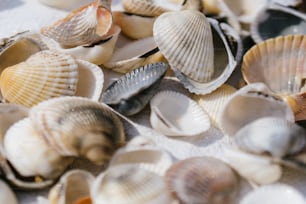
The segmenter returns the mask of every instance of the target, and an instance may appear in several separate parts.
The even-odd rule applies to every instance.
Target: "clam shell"
[[[91,194],[94,204],[106,203],[111,204],[154,204],[167,204],[171,203],[171,198],[167,191],[166,183],[162,177],[154,173],[144,169],[136,165],[119,165],[109,169],[98,177],[95,182]]]
[[[30,107],[46,99],[66,95],[75,95],[78,77],[77,63],[71,56],[53,51],[46,50],[37,53],[33,55],[25,61],[13,66],[7,68],[1,73],[0,80],[0,87],[4,99],[10,102],[24,105]]]
[[[274,184],[262,186],[252,191],[243,197],[239,204],[259,204],[257,203],[266,204],[276,203],[279,204],[286,204],[291,203],[298,204],[302,204],[306,203],[306,201],[304,197],[301,192],[297,191],[296,189],[291,186],[284,184],[283,184],[277,183],[279,184]]]
[[[55,40],[60,43],[64,47],[74,47],[80,45],[89,45],[100,40],[104,35],[108,33],[112,25],[112,15],[109,9],[108,1],[103,0],[96,0],[89,4],[71,12],[70,14],[63,19],[59,20],[52,25],[42,28],[41,31],[42,34],[51,38]]]
[[[261,10],[256,16],[251,25],[250,29],[253,40],[257,43],[259,43],[265,40],[276,37],[281,36],[301,34],[306,34],[306,16],[304,13],[300,12],[295,9],[283,5],[277,4],[269,4]]]
[[[48,195],[49,203],[52,204],[59,204],[74,203],[78,204],[80,203],[82,199],[90,197],[90,190],[95,178],[92,174],[86,171],[82,170],[71,170],[66,173],[62,176],[57,184],[53,186]]]
[[[275,95],[262,83],[254,83],[246,86],[240,89],[231,96],[228,100],[223,109],[221,116],[220,125],[223,132],[230,136],[232,136],[241,128],[251,122],[259,118],[264,117],[273,116],[278,117],[282,117],[290,121],[294,121],[294,117],[292,112],[289,106],[280,98]]]
[[[290,122],[283,118],[275,117],[263,117],[265,118],[260,118],[250,123],[243,127],[235,134],[234,139],[239,148],[245,151],[254,153],[259,154],[269,154],[273,157],[279,158],[296,153],[302,150],[306,143],[306,133],[303,128],[299,126],[292,122]]]
[[[201,108],[197,103],[190,98],[184,95],[177,92],[171,91],[161,91],[152,98],[150,102],[151,112],[150,117],[150,121],[153,128],[158,131],[165,135],[172,136],[192,136],[197,135],[206,131],[210,128],[210,121],[208,116]]]
[[[18,202],[17,198],[15,194],[11,189],[4,181],[0,180],[0,190],[1,188],[0,195],[0,201],[1,203],[18,204]]]
[[[239,180],[234,171],[227,165],[221,161],[217,159],[210,157],[193,157],[195,158],[186,159],[178,162],[171,166],[166,175],[166,179],[169,189],[175,197],[179,200],[181,204],[196,204],[200,203],[207,204],[211,204],[224,203],[231,204],[235,203],[236,196],[238,195],[239,184]]]
[[[291,105],[294,112],[296,120],[305,119],[304,101],[302,96],[305,92],[306,62],[304,57],[306,50],[306,36],[302,35],[289,35],[287,36],[283,36],[267,40],[251,48],[244,56],[242,67],[242,72],[244,80],[248,83],[260,82],[264,83],[275,93],[283,97]]]
[[[121,77],[116,81],[111,84],[105,91],[102,96],[102,101],[107,104],[110,105],[119,112],[125,115],[132,115],[137,113],[142,110],[156,92],[156,86],[158,86],[167,69],[167,64],[161,62],[152,64],[148,64],[143,67],[141,67],[130,72]]]
[[[29,118],[24,118],[11,126],[7,131],[4,138],[4,144],[5,155],[9,161],[18,172],[23,176],[41,176],[45,178],[55,178],[61,175],[68,165],[72,162],[71,158],[64,157],[50,147],[36,130]]]
[[[122,124],[118,117],[105,105],[82,97],[60,97],[45,101],[33,107],[30,111],[30,118],[38,132],[43,136],[47,143],[63,155],[70,156],[82,156],[97,164],[101,164],[109,159],[117,148],[124,143],[125,138]]]

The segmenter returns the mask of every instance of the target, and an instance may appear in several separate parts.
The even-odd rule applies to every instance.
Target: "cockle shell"
[[[29,116],[39,134],[41,134],[49,145],[63,155],[70,156],[82,156],[97,164],[101,164],[109,159],[117,148],[124,143],[125,137],[122,124],[118,117],[105,105],[82,97],[60,97],[45,101],[33,107],[30,111]]]
[[[161,91],[156,94],[150,101],[151,112],[150,117],[150,121],[153,128],[158,131],[165,135],[172,136],[190,136],[197,135],[206,131],[210,128],[210,121],[208,116],[201,108],[197,103],[190,98],[184,95],[177,92],[171,91]]]
[[[248,83],[262,82],[276,94],[282,97],[291,107],[295,115],[295,120],[302,120],[306,118],[305,114],[306,110],[304,105],[305,101],[304,96],[306,88],[305,86],[306,70],[305,62],[306,44],[306,36],[302,35],[289,35],[270,39],[256,45],[247,52],[244,57],[242,67],[242,72],[244,80]]]
[[[80,45],[89,45],[102,39],[109,31],[112,25],[112,14],[111,14],[108,1],[104,0],[96,0],[89,4],[71,12],[68,16],[63,19],[59,20],[52,25],[45,27],[41,28],[41,33],[55,40],[60,43],[64,47],[74,47]]]
[[[103,203],[114,204],[167,204],[171,203],[171,198],[167,190],[166,183],[162,177],[154,173],[140,167],[136,165],[130,164],[126,164],[113,167],[108,169],[97,178],[92,189],[91,196],[93,200],[93,204],[99,204]]]
[[[18,204],[18,202],[17,198],[15,194],[11,189],[4,181],[0,180],[0,203],[14,204]]]
[[[30,107],[46,99],[66,95],[75,95],[78,78],[78,66],[75,60],[71,56],[53,51],[46,50],[37,53],[33,55],[25,61],[13,66],[7,68],[1,73],[0,80],[0,87],[4,99],[10,102],[24,105]]]
[[[107,104],[111,106],[116,110],[121,113],[125,115],[132,115],[137,113],[142,110],[149,101],[157,91],[156,87],[158,86],[162,78],[165,75],[168,65],[162,62],[152,64],[148,64],[143,67],[134,70],[124,75],[110,85],[105,91],[102,95],[102,101]]]
[[[207,204],[231,204],[235,203],[235,200],[238,193],[239,185],[239,179],[235,173],[228,165],[217,159],[210,157],[196,157],[179,161],[169,168],[166,175],[166,179],[168,187],[174,197],[178,198],[181,204],[196,204],[200,203]]]
[[[294,117],[292,112],[289,106],[280,98],[275,95],[262,83],[254,83],[246,86],[242,88],[237,91],[229,98],[227,102],[224,106],[221,116],[220,125],[223,132],[230,136],[232,136],[241,128],[247,124],[259,118],[269,116],[282,117],[290,121],[294,121]]]
[[[57,184],[55,184],[49,192],[48,197],[50,204],[67,204],[69,203],[80,204],[81,200],[83,200],[90,197],[90,193],[91,187],[94,181],[94,176],[90,173],[86,171],[82,170],[71,170],[66,173],[62,176]]]

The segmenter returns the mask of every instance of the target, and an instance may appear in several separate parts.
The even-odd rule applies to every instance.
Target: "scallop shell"
[[[33,107],[30,111],[30,118],[38,132],[43,136],[47,143],[63,155],[70,156],[82,156],[97,164],[101,164],[109,159],[117,148],[124,143],[125,138],[122,124],[118,117],[105,105],[82,97],[61,97],[45,101]]]
[[[53,7],[58,9],[69,10],[76,9],[81,6],[87,4],[88,4],[93,1],[91,0],[68,0],[64,1],[60,0],[40,0],[38,1],[48,6]]]
[[[289,106],[280,98],[275,95],[262,83],[254,83],[246,86],[240,89],[231,96],[228,100],[223,109],[221,116],[220,124],[221,128],[227,135],[232,136],[241,128],[251,122],[259,118],[269,116],[282,117],[290,121],[294,122],[294,117],[292,112]]]
[[[275,117],[263,117],[265,118],[260,118],[250,123],[243,127],[235,134],[234,139],[239,148],[245,151],[250,152],[257,154],[269,154],[273,157],[279,158],[283,157],[287,155],[291,155],[301,151],[304,147],[306,143],[306,133],[304,129],[296,124],[292,122],[290,122],[283,118]]]
[[[112,15],[109,6],[108,1],[104,0],[96,0],[89,4],[71,12],[68,16],[63,19],[59,20],[52,25],[42,28],[41,31],[42,34],[51,38],[55,40],[60,43],[64,47],[74,47],[80,45],[89,45],[100,40],[104,35],[108,33],[112,25]]]
[[[160,62],[152,64],[148,64],[143,67],[141,67],[130,72],[121,77],[116,81],[111,84],[105,91],[102,96],[102,101],[107,104],[111,106],[116,110],[121,113],[125,115],[132,115],[137,113],[142,110],[156,92],[156,88],[159,84],[167,69],[167,64]]]
[[[58,183],[52,187],[52,188],[49,192],[48,197],[50,204],[59,204],[74,203],[76,204],[87,198],[87,200],[90,196],[90,190],[95,178],[92,174],[86,171],[82,170],[71,170],[66,173],[62,176],[61,177]]]
[[[209,116],[211,121],[213,125],[220,128],[220,126],[221,114],[226,103],[232,94],[233,94],[238,90],[230,85],[224,84],[216,90],[209,94],[203,95],[194,95],[193,98]]]
[[[201,108],[197,103],[190,98],[184,95],[177,92],[169,91],[161,91],[152,98],[150,102],[151,112],[150,117],[150,121],[153,128],[158,131],[165,135],[172,136],[192,136],[197,135],[206,131],[210,128],[210,121],[208,116]]]
[[[300,12],[295,9],[283,5],[277,4],[269,4],[261,10],[256,16],[251,25],[250,29],[253,40],[257,43],[259,43],[265,40],[276,37],[281,36],[301,34],[306,34],[306,16],[304,13]]]
[[[304,197],[301,192],[297,191],[296,189],[291,186],[284,184],[277,183],[279,184],[274,184],[262,186],[252,191],[243,197],[239,204],[259,204],[257,203],[266,204],[270,204],[274,203],[281,204],[286,204],[291,203],[298,204],[302,204],[306,203],[306,201]]]
[[[0,203],[14,204],[18,204],[18,202],[17,198],[15,194],[11,189],[4,181],[0,180]]]
[[[233,204],[238,194],[239,184],[239,180],[237,176],[233,170],[227,165],[221,161],[217,159],[210,157],[193,157],[195,158],[186,159],[178,162],[171,166],[167,172],[166,177],[167,184],[174,197],[178,198],[181,204],[196,204],[200,203],[207,204],[213,204],[222,203]]]
[[[303,96],[305,93],[306,62],[304,57],[306,52],[306,36],[302,35],[288,35],[267,40],[251,48],[245,55],[243,60],[242,69],[243,78],[248,83],[262,82],[266,84],[272,91],[285,99],[289,104],[295,114],[295,119],[298,120],[305,119],[305,108]]]
[[[13,66],[6,68],[2,73],[0,77],[0,87],[4,99],[10,102],[24,105],[30,107],[46,99],[66,95],[75,95],[78,77],[77,63],[71,56],[53,51],[46,50],[37,53],[33,55],[25,61]]]
[[[167,204],[171,203],[171,198],[167,191],[166,183],[164,181],[163,177],[142,168],[136,165],[120,165],[112,168],[109,168],[106,172],[101,174],[96,180],[92,189],[92,193],[91,194],[94,204],[106,203],[111,204],[154,204]]]
[[[18,172],[23,176],[29,177],[30,176],[41,176],[45,178],[55,178],[61,175],[70,163],[71,165],[72,159],[70,158],[64,157],[50,147],[36,130],[28,117],[17,122],[10,127],[7,131],[4,138],[4,144],[5,155],[9,161]]]

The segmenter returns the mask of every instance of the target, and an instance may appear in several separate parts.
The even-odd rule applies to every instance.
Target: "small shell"
[[[160,62],[152,64],[148,64],[143,67],[141,67],[130,72],[121,77],[116,81],[111,84],[105,91],[102,96],[102,101],[107,104],[110,105],[119,112],[125,115],[132,115],[137,113],[142,110],[156,92],[156,88],[159,84],[167,69],[167,64]]]
[[[7,204],[18,204],[18,202],[17,198],[15,194],[10,188],[4,181],[0,180],[0,203]]]
[[[51,38],[55,40],[60,43],[64,47],[74,47],[80,45],[89,45],[100,40],[105,35],[108,33],[112,25],[112,15],[109,9],[108,1],[102,0],[95,0],[95,1],[72,12],[66,17],[54,23],[53,25],[42,28],[41,31],[42,34]]]
[[[247,124],[259,118],[269,116],[282,117],[290,121],[294,121],[294,117],[292,112],[289,106],[280,98],[274,95],[264,84],[260,83],[254,83],[246,86],[240,89],[231,96],[228,100],[224,107],[221,117],[220,124],[221,128],[227,135],[232,136],[241,128]]]
[[[299,204],[305,204],[306,202],[305,198],[304,197],[301,192],[298,191],[294,188],[288,185],[284,184],[272,184],[270,185],[266,185],[258,188],[249,193],[243,197],[239,204],[273,204],[286,204],[290,203]]]
[[[92,189],[92,193],[91,194],[94,204],[108,203],[109,204],[163,204],[167,204],[171,203],[171,198],[167,191],[166,183],[164,182],[164,178],[154,173],[139,167],[138,165],[121,165],[110,168],[105,172],[100,175],[96,180]]]
[[[71,56],[53,51],[46,50],[37,53],[33,55],[25,61],[13,66],[6,68],[2,73],[0,77],[0,87],[4,99],[10,102],[24,105],[30,107],[46,99],[66,95],[74,95],[76,91],[76,87],[78,79],[77,63]]]
[[[52,148],[54,148],[63,155],[70,156],[82,156],[98,164],[101,164],[109,159],[117,148],[124,143],[125,138],[122,124],[118,117],[105,105],[85,98],[77,97],[59,97],[43,102],[34,107],[30,111],[30,118],[37,130],[45,139]]]
[[[234,204],[238,194],[239,184],[239,179],[231,168],[220,160],[210,157],[196,157],[180,161],[171,166],[166,175],[166,180],[169,188],[173,195],[179,200],[181,204],[196,204],[200,203],[207,204]]]
[[[61,175],[60,181],[54,186],[52,188],[49,192],[48,197],[50,204],[66,204],[70,203],[79,204],[79,203],[82,199],[90,197],[90,193],[91,187],[94,181],[94,176],[88,172],[83,170],[71,170],[63,175],[62,177]]]
[[[264,83],[276,94],[282,97],[291,105],[294,112],[296,120],[302,120],[306,118],[305,114],[306,110],[304,107],[305,100],[302,95],[305,94],[306,63],[305,59],[306,47],[306,36],[302,35],[288,35],[267,40],[251,48],[245,55],[243,60],[242,69],[243,78],[248,84],[251,83],[260,82]]]
[[[152,127],[163,134],[170,136],[190,136],[197,135],[206,131],[210,128],[210,121],[208,116],[201,108],[197,103],[190,98],[184,95],[177,92],[169,91],[163,91],[158,93],[151,99],[150,104],[151,109],[150,120]]]

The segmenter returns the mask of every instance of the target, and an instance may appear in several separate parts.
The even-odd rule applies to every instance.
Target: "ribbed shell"
[[[78,78],[78,66],[75,60],[69,55],[47,50],[39,52],[33,55],[25,61],[13,66],[6,68],[2,73],[0,77],[0,87],[4,99],[10,102],[24,105],[30,107],[42,101],[55,97],[69,95],[75,95]]]
[[[125,138],[122,124],[118,117],[105,105],[82,97],[60,97],[43,102],[32,108],[30,112],[30,117],[37,130],[53,148],[62,154],[68,156],[83,156],[96,163],[100,164],[110,159],[115,150],[124,143]]]
[[[205,82],[210,81],[214,73],[214,51],[212,33],[210,25],[205,15],[197,11],[191,10],[180,11],[168,12],[158,17],[154,23],[153,32],[156,43],[162,53],[168,61],[172,69],[176,69],[178,70],[188,77],[198,82]]]
[[[158,16],[165,12],[166,12],[170,10],[166,8],[164,8],[160,5],[156,4],[154,0],[123,0],[122,3],[124,10],[130,13],[146,16]]]
[[[66,17],[56,22],[52,25],[45,27],[41,29],[41,33],[55,40],[60,43],[64,47],[74,47],[80,45],[87,45],[97,41],[108,32],[111,27],[112,23],[112,15],[110,11],[109,11],[105,2],[101,0],[97,0],[77,10],[73,11]]]
[[[234,204],[239,188],[239,179],[231,168],[220,160],[209,157],[196,157],[188,159],[177,162],[168,169],[166,176],[167,185],[174,196],[179,200],[181,204],[223,204]]]

